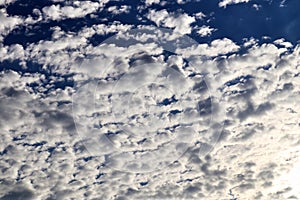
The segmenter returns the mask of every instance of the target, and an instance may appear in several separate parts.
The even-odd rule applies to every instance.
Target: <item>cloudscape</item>
[[[74,200],[81,199],[102,200],[162,199],[247,200],[259,199],[266,200],[300,199],[300,104],[300,28],[300,2],[293,0],[146,0],[139,1],[109,0],[66,1],[58,0],[35,1],[31,0],[0,0],[0,189],[0,200]]]

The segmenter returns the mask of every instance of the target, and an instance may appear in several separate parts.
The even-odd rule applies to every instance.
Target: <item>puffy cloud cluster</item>
[[[157,99],[144,106],[163,101],[165,106],[155,108],[151,113],[169,112],[173,110],[180,112],[169,119],[175,123],[180,122],[175,129],[175,134],[184,133],[184,123],[188,124],[194,114],[201,113],[200,117],[204,117],[211,104],[205,100],[205,91],[210,91],[209,97],[213,99],[218,97],[216,91],[220,92],[220,101],[216,102],[218,109],[224,110],[227,116],[223,118],[224,128],[213,151],[208,155],[202,158],[204,145],[197,142],[197,136],[188,131],[181,140],[186,140],[192,144],[184,156],[163,170],[140,175],[134,173],[118,172],[106,166],[118,168],[122,161],[121,157],[112,157],[114,153],[110,151],[96,157],[89,157],[84,143],[80,143],[81,138],[76,133],[70,110],[72,93],[77,94],[76,88],[53,88],[49,94],[43,94],[44,88],[51,88],[57,80],[53,76],[53,81],[45,85],[41,84],[45,78],[41,75],[20,74],[11,71],[2,73],[2,110],[3,120],[0,128],[8,134],[2,135],[3,167],[9,167],[10,171],[5,170],[2,179],[9,181],[3,196],[16,195],[22,189],[27,196],[61,198],[80,196],[107,198],[119,197],[138,198],[222,198],[231,188],[239,198],[283,198],[293,195],[298,195],[292,180],[285,180],[291,189],[286,191],[280,186],[284,168],[289,169],[293,168],[293,162],[284,161],[296,159],[298,152],[292,148],[297,146],[293,132],[288,130],[297,130],[298,122],[292,120],[298,118],[299,108],[296,101],[299,97],[297,72],[299,48],[297,47],[291,52],[277,41],[276,45],[272,44],[257,45],[254,41],[246,53],[238,54],[239,47],[228,39],[216,40],[209,45],[200,44],[193,47],[176,46],[176,52],[179,56],[159,55],[163,52],[152,43],[140,45],[133,43],[126,47],[111,46],[117,39],[95,47],[82,45],[90,55],[103,55],[106,60],[100,59],[83,65],[78,69],[74,66],[67,71],[76,73],[78,84],[93,77],[102,80],[99,103],[95,107],[100,111],[86,109],[85,101],[81,95],[78,101],[82,105],[74,113],[84,116],[78,123],[79,127],[88,127],[92,122],[101,126],[101,131],[110,131],[109,137],[119,149],[126,148],[129,153],[136,148],[145,151],[152,149],[151,145],[163,142],[163,138],[152,136],[153,143],[127,138],[112,131],[120,126],[113,125],[118,121],[127,124],[126,118],[112,118],[108,115],[110,104],[105,98],[111,98],[115,115],[126,111],[126,107],[118,107],[118,99],[115,95],[122,95],[122,88],[131,91],[129,83],[143,85],[144,80],[156,73],[169,73],[170,80],[161,79],[160,84],[164,85],[168,80],[173,88],[180,78],[175,76],[180,74],[184,82],[190,82],[185,88],[181,80],[181,90],[190,94],[188,98],[177,99],[177,103],[171,101],[173,93],[167,90],[160,94],[157,89],[147,95],[155,94]],[[143,88],[136,90],[130,101],[130,114],[138,113],[131,121],[133,125],[130,130],[139,131],[134,126],[141,122],[138,116],[146,107],[139,108],[140,102],[146,103],[147,89]],[[105,72],[97,73],[98,67],[106,63],[112,62],[114,67]],[[154,63],[163,62],[166,57],[169,64],[160,69],[174,69],[168,72],[156,71],[161,66]],[[201,135],[205,133],[205,125],[200,123],[192,128]],[[160,40],[170,40],[170,36],[161,34]],[[33,90],[31,82],[40,85],[38,90]],[[57,46],[52,48],[63,54],[63,49]],[[146,123],[155,121],[154,115],[151,119],[144,118]],[[42,46],[36,43],[35,48],[42,52]],[[12,189],[14,184],[19,184],[21,189]],[[121,79],[117,79],[119,73],[126,73]],[[65,65],[61,59],[61,65],[57,64],[62,69]],[[100,190],[106,190],[105,194],[96,193]],[[83,90],[83,95],[87,95],[89,90]],[[131,145],[141,142],[140,147]],[[195,111],[190,107],[195,102]],[[148,65],[152,70],[144,71]],[[146,125],[154,130],[154,125]],[[31,162],[37,163],[33,169]],[[23,165],[21,157],[26,158]],[[138,52],[147,52],[146,56]],[[131,35],[124,34],[125,39]],[[57,68],[58,72],[66,70]],[[171,151],[176,147],[169,146]],[[37,186],[41,190],[36,193]],[[51,192],[45,192],[52,187]],[[76,61],[68,59],[70,63]]]
[[[19,18],[21,17],[16,17],[8,16],[5,9],[1,9],[0,12],[0,22],[1,20],[0,29],[0,41],[2,41],[4,36],[6,35],[18,25],[23,21]]]
[[[239,199],[300,199],[298,171],[299,165],[299,117],[300,108],[298,102],[300,96],[299,61],[300,47],[281,39],[260,45],[255,39],[249,39],[240,45],[227,38],[216,39],[208,43],[197,43],[188,37],[178,35],[191,32],[195,18],[185,13],[177,14],[164,10],[150,10],[146,16],[158,25],[168,27],[174,30],[157,29],[150,26],[139,26],[135,30],[131,24],[112,23],[87,25],[76,32],[63,31],[59,26],[52,27],[53,33],[50,39],[45,39],[23,46],[19,44],[1,45],[0,58],[6,69],[0,73],[0,178],[0,199],[177,199],[228,199],[230,193]],[[86,1],[69,6],[49,6],[42,9],[43,15],[52,20],[81,17],[101,9],[101,3]],[[8,15],[3,11],[4,25],[0,26],[3,35],[7,34],[25,19]],[[89,39],[103,35],[102,42],[91,44]],[[202,27],[202,34],[207,35],[209,27]],[[238,1],[222,1],[225,6]],[[113,38],[103,36],[118,32]],[[147,0],[145,4],[160,3]],[[119,7],[125,12],[130,7]],[[195,17],[204,18],[201,13]]]
[[[186,34],[191,33],[192,28],[191,25],[194,21],[195,23],[195,18],[186,14],[187,13],[177,15],[173,13],[170,13],[166,10],[162,10],[158,11],[154,10],[150,10],[147,16],[150,20],[154,21],[157,25],[158,26],[163,26],[169,28],[174,28],[174,31],[179,33],[182,34]]]
[[[75,1],[73,6],[67,6],[53,5],[48,7],[44,7],[42,10],[44,15],[46,19],[57,20],[59,20],[67,18],[79,18],[87,15],[88,14],[95,12],[102,6],[101,3],[97,2],[87,1]]]

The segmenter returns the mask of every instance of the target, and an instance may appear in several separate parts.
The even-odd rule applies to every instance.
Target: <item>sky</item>
[[[76,1],[48,0],[40,2],[29,0],[0,0],[0,189],[0,199],[44,200],[65,199],[117,200],[136,199],[204,199],[210,200],[300,199],[300,136],[300,107],[298,103],[300,96],[300,56],[299,35],[300,15],[297,9],[300,5],[298,0],[144,0],[140,1],[104,0]]]

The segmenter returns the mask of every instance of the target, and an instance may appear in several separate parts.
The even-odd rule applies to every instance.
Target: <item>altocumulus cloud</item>
[[[300,198],[295,174],[299,165],[299,103],[299,57],[300,47],[282,39],[266,43],[259,43],[255,39],[239,44],[228,38],[215,39],[206,43],[193,43],[190,47],[180,43],[180,34],[191,33],[194,29],[192,25],[196,19],[189,13],[177,13],[163,9],[145,8],[145,18],[160,26],[171,28],[168,32],[159,31],[148,24],[140,25],[141,34],[132,35],[127,31],[137,27],[131,24],[113,23],[100,23],[79,25],[77,31],[71,31],[58,24],[51,28],[52,35],[26,44],[9,44],[4,38],[18,26],[29,26],[34,23],[62,22],[67,19],[81,18],[109,8],[105,2],[85,2],[62,5],[57,1],[41,8],[39,20],[22,16],[9,16],[3,7],[0,18],[5,22],[0,26],[1,36],[1,65],[3,69],[0,75],[0,138],[0,193],[1,199],[175,199],[229,199],[229,189],[239,199],[277,199]],[[137,166],[127,165],[127,161],[143,152],[151,152],[162,147],[161,156],[168,154],[178,156],[175,151],[185,152],[162,169],[143,173],[127,172],[119,168],[137,169]],[[83,138],[77,134],[76,125],[92,131],[95,127],[104,132],[117,148],[124,149],[128,158],[109,149],[103,154],[91,154]],[[95,82],[102,87],[96,97],[96,104],[84,109],[79,105],[75,111],[81,120],[73,122],[72,103],[74,95],[82,94],[80,103],[90,102],[89,93],[94,97],[93,89],[81,93],[80,87]],[[134,137],[129,138],[116,128],[129,129],[123,124],[130,124],[132,129],[143,127],[153,134],[149,139]],[[151,101],[148,97],[154,94],[142,87],[144,80],[154,81],[150,77],[160,77],[154,80],[171,88],[167,89],[152,84],[155,97]],[[122,118],[127,106],[117,102],[121,97],[130,99],[132,118]],[[167,145],[170,139],[166,133],[182,133],[180,145]],[[174,54],[167,54],[160,45],[164,42],[173,44],[171,48]],[[247,1],[220,1],[220,7]],[[115,16],[128,14],[129,5],[123,5],[124,12],[114,12]],[[118,33],[116,37],[127,44],[108,39],[112,33]],[[136,87],[135,83],[142,86],[130,96],[127,90]],[[152,6],[161,2],[147,0],[143,6]],[[158,163],[149,163],[153,158],[145,157],[144,163],[149,165]],[[167,126],[160,124],[161,120],[168,121]],[[115,116],[109,113],[112,104]],[[92,42],[95,37],[104,42]],[[7,1],[6,5],[12,5],[13,1]],[[145,115],[145,110],[154,115]],[[213,144],[209,141],[219,141]]]

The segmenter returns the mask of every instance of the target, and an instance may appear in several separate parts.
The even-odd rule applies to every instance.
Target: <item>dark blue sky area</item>
[[[219,29],[211,36],[211,40],[224,37],[229,38],[238,43],[241,43],[243,38],[248,38],[252,37],[260,40],[264,36],[269,36],[273,41],[279,38],[283,38],[295,44],[300,38],[300,11],[299,13],[300,4],[300,0],[287,0],[284,7],[280,7],[280,1],[273,1],[273,2],[261,0],[262,1],[251,1],[251,3],[245,3],[227,6],[227,8],[216,8],[218,1],[205,1],[210,3],[204,5],[204,1],[197,3],[204,8],[204,13],[213,13],[213,19],[207,25]],[[190,10],[198,7],[196,3],[191,3],[183,6],[185,10]],[[255,3],[261,6],[258,12],[253,6]]]

